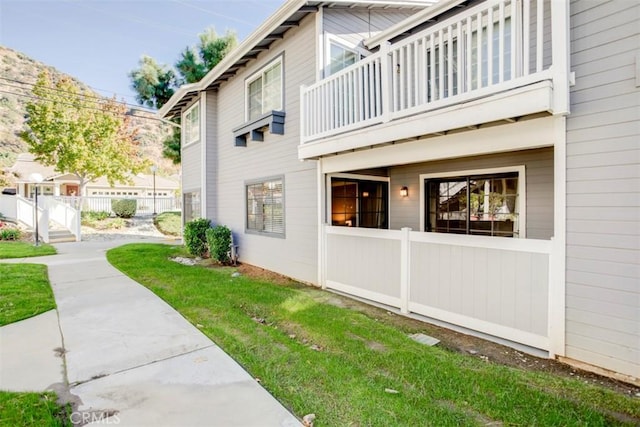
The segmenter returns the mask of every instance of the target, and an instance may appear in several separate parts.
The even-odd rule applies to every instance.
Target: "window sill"
[[[276,111],[274,110],[259,117],[232,130],[235,138],[235,146],[242,147],[246,147],[248,136],[253,141],[264,141],[264,130],[268,129],[269,133],[274,134],[283,135],[284,131],[285,111]]]

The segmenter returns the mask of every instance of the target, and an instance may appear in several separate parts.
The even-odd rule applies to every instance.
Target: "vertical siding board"
[[[490,308],[489,281],[490,283],[488,260],[488,249],[474,248],[474,258],[473,271],[475,279],[474,282],[474,291],[473,295],[475,303],[474,317],[481,319],[487,319]]]
[[[517,253],[510,251],[501,251],[500,258],[500,292],[499,296],[500,312],[500,323],[514,328],[516,323],[515,308],[517,300],[520,296],[520,288],[521,284],[517,279],[516,271],[517,261]]]
[[[515,274],[517,275],[516,282],[518,284],[515,301],[513,308],[515,312],[515,321],[514,326],[519,329],[530,331],[532,330],[532,316],[533,318],[532,302],[534,298],[532,283],[532,263],[531,261],[532,255],[527,253],[517,253]]]

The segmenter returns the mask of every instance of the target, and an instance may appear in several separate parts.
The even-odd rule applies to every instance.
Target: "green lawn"
[[[55,302],[48,278],[46,266],[37,264],[0,264],[0,305],[0,326],[2,326],[40,314],[55,308]]]
[[[401,330],[383,310],[357,310],[340,307],[340,298],[317,289],[297,284],[276,285],[242,276],[233,278],[231,268],[210,269],[199,266],[185,266],[169,261],[167,257],[185,254],[181,247],[146,244],[131,244],[108,251],[107,257],[112,264],[163,298],[218,344],[299,417],[312,412],[317,415],[315,427],[357,425],[362,426],[485,425],[494,422],[512,425],[637,425],[640,421],[640,401],[600,387],[543,373],[524,371],[499,365],[437,347],[427,347],[410,340],[406,334],[417,330]]]
[[[0,259],[31,257],[57,254],[56,253],[56,249],[51,245],[42,243],[36,247],[33,243],[18,241],[0,241]]]
[[[13,427],[36,427],[73,426],[70,420],[71,410],[69,406],[59,406],[56,402],[56,395],[50,392],[44,393],[19,393],[0,391],[0,426]]]
[[[154,218],[154,223],[158,230],[165,235],[178,236],[182,234],[182,225],[181,212],[164,212],[157,215],[155,219]]]
[[[0,326],[2,326],[40,314],[55,308],[55,302],[48,278],[46,265],[30,264],[0,264]],[[0,426],[71,426],[69,406],[61,407],[57,405],[55,393],[21,393],[0,391]],[[6,246],[6,242],[1,242],[0,249]]]

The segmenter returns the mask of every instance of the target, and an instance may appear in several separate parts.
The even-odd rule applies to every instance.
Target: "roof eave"
[[[197,83],[181,86],[167,102],[157,113],[160,117],[164,118],[183,97],[188,92],[205,90],[209,85],[226,72],[228,68],[245,55],[259,42],[278,27],[283,22],[308,2],[307,0],[286,1],[274,14],[273,14],[241,43],[227,55]],[[188,90],[183,90],[184,86],[189,86]]]
[[[370,49],[376,48],[381,44],[396,37],[401,34],[444,12],[457,6],[462,3],[464,3],[469,0],[440,0],[439,2],[432,5],[419,12],[416,13],[406,19],[375,35],[364,41],[365,46]]]

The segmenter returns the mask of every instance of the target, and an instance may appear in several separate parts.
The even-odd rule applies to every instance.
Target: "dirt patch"
[[[253,279],[274,283],[280,285],[292,285],[298,283],[290,278],[271,271],[247,264],[238,263],[237,270],[241,275],[244,275]]]

